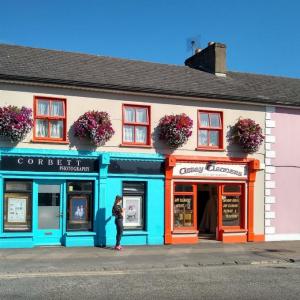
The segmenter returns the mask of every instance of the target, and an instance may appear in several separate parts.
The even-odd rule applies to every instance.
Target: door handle
[[[55,216],[57,217],[62,217],[63,215],[63,213],[60,213]]]

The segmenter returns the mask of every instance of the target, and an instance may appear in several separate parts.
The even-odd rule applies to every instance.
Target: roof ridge
[[[40,50],[50,52],[64,53],[71,54],[75,54],[92,57],[97,58],[106,58],[117,61],[125,61],[136,62],[141,63],[152,64],[175,67],[184,68],[190,68],[184,65],[168,64],[164,63],[147,61],[135,59],[127,58],[123,58],[110,56],[97,54],[87,53],[72,50],[64,50],[54,49],[44,48],[29,46],[10,44],[4,43],[0,43],[0,47],[3,46],[8,46],[18,48],[23,48],[27,49]]]
[[[251,75],[265,77],[269,77],[281,79],[286,79],[290,80],[292,79],[296,80],[300,80],[300,78],[291,77],[287,76],[275,75],[264,74],[248,72],[232,71],[228,71],[228,74],[239,74],[248,75],[253,76]]]

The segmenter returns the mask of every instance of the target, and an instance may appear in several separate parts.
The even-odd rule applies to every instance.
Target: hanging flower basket
[[[249,119],[239,119],[238,121],[232,128],[229,140],[233,143],[239,144],[244,152],[249,154],[254,153],[258,150],[264,139],[264,137],[262,133],[262,129],[259,124],[256,124],[255,120]]]
[[[98,146],[102,146],[113,136],[114,132],[108,113],[104,112],[94,111],[89,111],[80,116],[76,122],[74,122],[74,135],[80,138],[85,138],[89,139],[92,144]]]
[[[188,141],[188,139],[192,134],[192,130],[193,122],[185,113],[177,115],[167,115],[162,118],[161,119],[158,126],[159,132],[159,138],[164,141],[172,148],[176,148],[180,147]]]
[[[12,142],[18,142],[22,141],[25,137],[31,130],[33,126],[32,109],[24,107],[19,108],[15,106],[0,107],[0,135],[6,137]]]

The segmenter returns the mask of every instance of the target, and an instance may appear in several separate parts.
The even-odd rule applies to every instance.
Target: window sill
[[[197,151],[212,151],[221,152],[225,152],[225,149],[223,148],[206,148],[198,147],[194,149]]]
[[[134,144],[121,144],[118,146],[122,147],[137,148],[152,148],[152,145],[135,144]]]
[[[124,229],[123,234],[123,236],[127,236],[136,235],[134,236],[141,235],[148,235],[148,232],[147,231],[139,230],[132,230]]]
[[[246,229],[240,228],[223,228],[220,230],[224,233],[246,233],[247,231]]]
[[[32,140],[29,142],[33,143],[37,143],[52,144],[61,144],[65,145],[69,144],[69,141],[49,140]]]
[[[176,234],[185,234],[189,233],[193,234],[198,233],[198,230],[194,229],[189,229],[191,228],[185,229],[181,228],[183,229],[177,229],[173,230],[173,232],[171,233]]]
[[[70,232],[66,232],[66,236],[96,236],[96,232],[86,231],[68,231]]]
[[[12,232],[13,231],[9,232],[4,232],[0,234],[1,237],[33,237],[33,233],[31,232],[26,232],[16,231]]]

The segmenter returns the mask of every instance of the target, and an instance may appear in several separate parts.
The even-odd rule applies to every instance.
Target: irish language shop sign
[[[60,158],[39,157],[17,156],[2,156],[1,161],[0,170],[19,171],[27,171],[50,172],[70,172],[89,173],[98,172],[99,168],[99,163],[98,159]]]
[[[248,170],[246,165],[225,164],[215,163],[177,163],[173,170],[173,176],[190,177],[218,177],[239,178],[246,179],[248,175]]]

